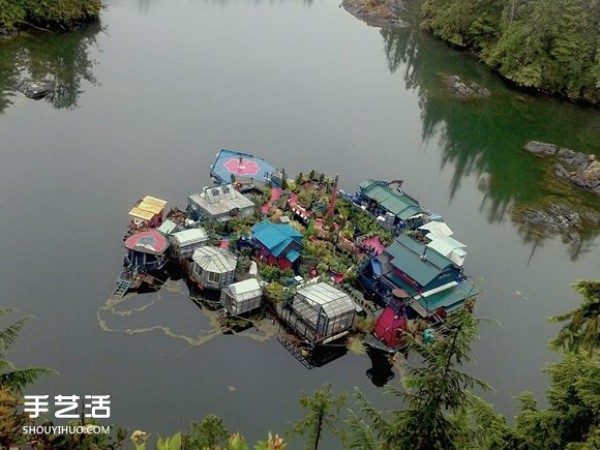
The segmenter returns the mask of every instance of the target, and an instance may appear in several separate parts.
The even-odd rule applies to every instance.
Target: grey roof
[[[237,258],[232,253],[225,249],[207,246],[195,250],[192,256],[192,260],[197,264],[205,271],[216,273],[227,273],[235,270],[237,263]]]
[[[316,310],[322,308],[326,315],[330,318],[336,317],[350,311],[355,311],[355,306],[348,294],[326,283],[318,283],[301,289],[297,291],[297,295],[303,298]]]
[[[233,188],[231,184],[223,185],[210,186],[203,188],[202,192],[195,194],[189,196],[189,199],[213,216],[217,216],[226,214],[233,210],[250,208],[255,206],[253,202],[242,194]]]
[[[206,232],[203,228],[199,227],[200,228],[195,228],[187,229],[183,231],[172,234],[172,236],[175,245],[179,247],[183,247],[201,242],[208,241],[208,236]]]
[[[261,296],[262,294],[262,289],[258,281],[254,277],[249,279],[245,280],[229,285],[228,289],[230,290],[231,294],[235,301],[239,302]]]

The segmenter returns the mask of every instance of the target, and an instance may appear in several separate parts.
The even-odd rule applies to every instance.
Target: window
[[[208,272],[208,281],[216,283],[219,283],[220,281],[220,274],[215,272]]]

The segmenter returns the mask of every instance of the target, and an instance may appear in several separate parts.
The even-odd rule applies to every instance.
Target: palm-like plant
[[[57,374],[54,370],[38,367],[32,367],[21,369],[15,367],[11,362],[6,359],[6,355],[11,345],[13,344],[22,328],[32,318],[28,317],[24,317],[0,330],[0,389],[9,389],[20,393],[24,387],[33,382],[41,376],[46,375]],[[0,308],[0,318],[4,317],[15,311],[10,308]]]

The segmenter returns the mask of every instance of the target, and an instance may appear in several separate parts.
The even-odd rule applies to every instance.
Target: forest
[[[422,28],[454,46],[472,51],[486,64],[496,70],[504,77],[518,86],[558,95],[571,100],[596,104],[600,103],[600,6],[598,0],[425,0],[422,6]]]
[[[69,30],[78,24],[93,21],[98,19],[102,5],[100,0],[0,0],[0,34],[25,29],[46,29]]]

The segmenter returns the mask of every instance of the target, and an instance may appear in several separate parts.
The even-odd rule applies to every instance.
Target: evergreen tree
[[[23,369],[19,369],[6,359],[6,354],[12,344],[13,344],[22,328],[30,318],[26,317],[11,324],[0,330],[0,389],[9,389],[15,392],[20,392],[26,385],[30,384],[41,376],[46,375],[55,374],[56,372],[50,369],[37,367],[31,367]],[[14,311],[8,308],[0,308],[0,318],[5,316]]]
[[[404,380],[404,390],[394,388],[390,389],[391,394],[402,399],[406,405],[406,409],[394,411],[389,419],[381,412],[376,410],[361,394],[357,393],[362,412],[373,431],[361,425],[361,419],[355,416],[350,420],[353,425],[351,441],[356,449],[417,450],[449,450],[461,448],[457,443],[469,433],[464,415],[475,410],[474,408],[481,405],[468,390],[474,388],[489,389],[487,383],[461,371],[460,367],[470,360],[470,344],[478,335],[479,320],[465,309],[456,312],[448,320],[445,327],[445,335],[429,345],[409,337],[409,351],[416,353],[420,360],[420,365],[407,366],[407,375]],[[375,446],[371,445],[373,435],[380,440]],[[361,447],[360,440],[369,443],[370,447]],[[457,428],[461,424],[463,429]]]
[[[311,395],[302,392],[299,401],[301,406],[307,411],[307,415],[293,426],[291,433],[293,435],[307,436],[306,447],[307,450],[318,450],[323,434],[327,431],[338,437],[339,439],[343,439],[343,435],[341,431],[341,424],[339,421],[340,410],[345,405],[345,394],[343,393],[336,397],[332,392],[331,384],[329,384],[321,389],[317,390]]]
[[[600,359],[598,355],[600,340],[599,316],[600,312],[600,281],[578,280],[573,287],[583,296],[583,303],[579,308],[564,315],[550,319],[556,321],[568,321],[551,343],[552,348],[566,351],[563,358],[558,362],[551,365],[545,370],[550,378],[550,386],[547,392],[549,407],[539,411],[534,395],[530,392],[524,392],[519,398],[522,407],[515,421],[517,438],[521,442],[520,449],[529,450],[588,450],[600,448]]]
[[[574,352],[582,351],[592,354],[600,349],[600,281],[584,280],[580,280],[574,283],[573,287],[583,298],[583,302],[580,307],[566,314],[549,319],[554,322],[567,322],[559,332],[556,338],[551,341],[551,347],[555,349],[561,348],[567,351]]]

